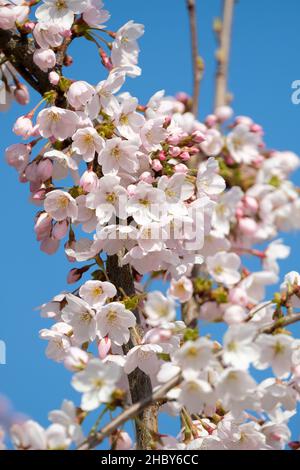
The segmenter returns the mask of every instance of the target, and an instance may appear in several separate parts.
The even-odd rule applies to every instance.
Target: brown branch
[[[0,29],[0,50],[29,85],[42,95],[53,88],[49,82],[48,75],[36,66],[33,61],[33,54],[35,50],[34,41],[26,36],[27,35],[22,36],[10,31]]]
[[[223,17],[222,25],[220,35],[220,41],[219,48],[216,54],[217,58],[216,90],[215,101],[215,108],[224,105],[228,103],[228,95],[227,91],[228,77],[228,70],[230,49],[232,25],[234,5],[235,0],[224,0]]]
[[[86,450],[95,448],[98,445],[106,438],[123,425],[127,421],[134,418],[142,413],[145,408],[154,403],[164,399],[168,391],[180,384],[182,380],[181,375],[177,375],[159,388],[153,393],[138,403],[134,404],[124,411],[104,427],[102,430],[91,436],[81,445],[79,447],[80,450]]]
[[[131,397],[134,404],[140,402],[146,402],[147,406],[142,407],[136,417],[135,422],[137,449],[151,449],[151,432],[158,433],[158,407],[153,401],[147,402],[152,394],[152,386],[150,378],[144,372],[137,368],[128,377],[129,385]],[[120,266],[118,255],[108,256],[107,263],[107,273],[110,280],[118,289],[122,289],[129,297],[135,295],[135,290],[133,276],[131,270],[130,265]],[[138,344],[136,336],[131,334],[130,341],[122,348],[125,355],[132,348]],[[143,331],[140,325],[140,316],[137,308],[134,312],[137,322],[137,330],[140,336],[143,337]]]
[[[276,330],[280,328],[284,328],[285,327],[293,324],[300,321],[300,313],[297,314],[289,315],[280,318],[276,321],[270,326],[262,329],[260,332],[261,333],[271,334]]]
[[[192,53],[193,75],[193,94],[192,111],[195,116],[197,116],[198,112],[199,99],[200,91],[200,84],[202,76],[203,69],[203,65],[202,60],[199,55],[198,48],[197,20],[196,15],[196,0],[186,0],[189,17],[190,30],[191,36]]]

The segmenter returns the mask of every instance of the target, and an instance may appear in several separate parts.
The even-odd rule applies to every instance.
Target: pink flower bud
[[[64,38],[71,38],[72,36],[72,31],[69,29],[62,31],[61,34]]]
[[[188,168],[185,164],[181,163],[180,163],[176,165],[175,165],[174,169],[176,173],[185,174],[188,172]]]
[[[33,130],[33,125],[31,119],[25,116],[20,116],[15,123],[13,128],[13,132],[17,135],[21,136],[25,139],[29,138],[30,137]]]
[[[84,81],[77,81],[72,83],[67,93],[67,97],[68,101],[74,109],[78,110],[84,107],[92,98],[95,93],[95,89],[88,83]]]
[[[97,175],[92,171],[85,171],[81,177],[80,180],[80,185],[83,189],[86,192],[90,192],[95,191],[98,185],[98,180],[99,182]]]
[[[103,360],[108,354],[111,348],[111,340],[110,340],[107,335],[106,337],[101,339],[99,342],[98,347],[99,357]]]
[[[244,217],[238,220],[240,221],[238,223],[240,231],[247,236],[252,236],[256,233],[257,229],[257,224],[254,220],[249,217]]]
[[[33,60],[36,65],[43,71],[46,72],[50,69],[54,68],[56,64],[56,56],[53,50],[51,49],[38,49],[34,52],[33,56]]]
[[[13,9],[5,6],[3,6],[3,2],[1,7],[0,24],[0,29],[7,30],[16,28],[15,27],[16,15]]]
[[[253,212],[256,212],[258,209],[258,204],[257,200],[253,197],[249,196],[245,196],[244,199],[244,206],[249,210]]]
[[[158,157],[160,161],[165,161],[166,159],[166,155],[164,151],[160,151]]]
[[[250,130],[253,132],[258,134],[262,136],[264,135],[264,133],[263,129],[261,125],[257,124],[256,125],[255,123],[251,125]]]
[[[190,155],[195,155],[199,153],[199,148],[198,148],[194,146],[190,147],[188,147],[187,150]]]
[[[181,151],[181,148],[177,146],[174,146],[169,148],[169,154],[173,157],[178,157]]]
[[[235,160],[229,155],[226,155],[225,160],[226,165],[233,165],[235,164]]]
[[[52,235],[55,239],[59,240],[63,239],[66,235],[68,231],[69,225],[67,221],[65,219],[64,221],[58,222],[55,224],[52,230]]]
[[[183,92],[180,92],[176,94],[176,99],[184,104],[185,104],[189,101],[190,97],[187,93]]]
[[[60,76],[57,72],[53,71],[51,71],[48,76],[49,80],[50,83],[54,86],[58,85],[58,84],[60,80]]]
[[[31,163],[26,167],[25,172],[26,178],[29,180],[27,181],[35,182],[37,179],[38,181],[37,168],[37,164],[38,163],[34,162],[32,163]]]
[[[217,118],[220,122],[223,122],[231,118],[233,114],[233,112],[232,108],[226,105],[222,106],[216,107],[215,114]]]
[[[25,22],[22,28],[28,33],[30,33],[34,30],[35,26],[35,23],[31,21],[26,21],[28,22]]]
[[[29,92],[27,86],[23,84],[21,84],[15,89],[14,94],[14,96],[17,102],[21,105],[26,105],[29,103],[30,99]]]
[[[201,131],[197,130],[192,133],[192,138],[194,142],[199,143],[204,142],[202,141],[206,140],[206,138],[204,134]]]
[[[253,120],[247,116],[237,116],[235,120],[235,124],[242,124],[249,127],[253,124]]]
[[[110,439],[111,445],[113,445],[114,449],[122,451],[123,450],[129,450],[132,446],[132,441],[129,435],[126,431],[120,430],[116,430],[118,431],[114,432]]]
[[[154,159],[152,162],[152,169],[157,172],[161,171],[163,167],[161,163],[158,159]]]
[[[36,234],[38,242],[45,238],[50,234],[50,232],[52,225],[52,219],[50,215],[45,212],[41,212],[38,216],[35,223],[34,230]]]
[[[80,269],[76,268],[72,268],[69,272],[67,278],[67,283],[70,284],[76,283],[77,281],[81,279],[83,273],[82,273]]]
[[[153,180],[153,178],[150,172],[146,171],[144,172],[140,175],[140,176],[139,180],[144,182],[147,183],[152,184]]]
[[[178,135],[173,135],[169,136],[166,140],[167,143],[171,145],[178,145],[179,141],[180,143],[181,137]]]
[[[186,161],[190,160],[190,154],[186,151],[182,152],[180,155],[180,159],[184,161]]]
[[[23,144],[14,144],[9,147],[6,148],[5,153],[6,162],[11,166],[14,167],[17,171],[22,172],[28,164],[30,152],[30,146]]]
[[[205,124],[209,127],[213,127],[217,124],[218,120],[216,116],[213,114],[211,114],[207,116],[205,120]]]
[[[38,163],[37,168],[37,175],[40,179],[42,182],[46,181],[50,178],[51,178],[53,170],[53,165],[51,160],[47,159],[43,159]]]
[[[42,240],[40,247],[41,250],[49,255],[55,254],[54,253],[58,250],[59,246],[59,240],[56,240],[52,238],[46,238]]]
[[[39,190],[33,193],[32,196],[31,195],[33,201],[35,201],[39,202],[44,200],[45,199],[46,191],[45,189],[39,189]]]

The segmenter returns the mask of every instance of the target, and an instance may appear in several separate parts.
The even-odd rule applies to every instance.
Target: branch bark
[[[158,433],[158,407],[153,401],[148,399],[152,394],[152,386],[150,378],[144,372],[137,368],[128,377],[129,385],[132,402],[135,403],[148,401],[146,406],[140,408],[135,418],[135,424],[137,447],[139,449],[151,449],[151,433]],[[129,297],[135,295],[135,290],[133,277],[130,265],[120,266],[118,255],[108,256],[107,263],[107,273],[110,280],[117,288],[121,288]],[[130,341],[122,348],[125,355],[132,348],[138,344],[136,336],[131,334]],[[137,308],[134,312],[137,322],[137,330],[140,336],[144,336],[140,323],[140,316]]]
[[[230,49],[231,37],[233,15],[234,5],[235,0],[224,0],[223,16],[222,27],[220,35],[220,43],[219,48],[217,52],[217,64],[216,85],[215,104],[215,108],[224,105],[228,103],[227,95],[228,75],[228,70]]]
[[[33,62],[33,56],[35,49],[34,41],[25,35],[21,36],[13,32],[0,29],[0,50],[7,58],[17,71],[29,85],[39,93],[43,95],[44,93],[53,89],[48,78],[48,74],[39,69]]]
[[[79,448],[79,450],[85,450],[92,449],[99,445],[103,440],[111,435],[115,431],[123,425],[127,421],[134,418],[142,413],[144,409],[148,407],[152,404],[160,400],[164,399],[168,391],[180,384],[182,380],[181,375],[177,375],[165,384],[143,400],[138,403],[133,404],[133,405],[119,415],[103,428],[101,431],[94,435],[89,437]]]
[[[197,18],[196,17],[196,0],[186,0],[189,17],[190,30],[191,34],[192,57],[193,71],[193,95],[192,112],[196,117],[198,113],[199,100],[200,92],[200,84],[202,76],[203,66],[202,61],[199,55],[198,48]]]

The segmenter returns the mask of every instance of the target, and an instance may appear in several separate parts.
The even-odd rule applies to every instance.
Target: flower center
[[[108,193],[106,196],[106,201],[113,204],[114,203],[116,202],[117,198],[116,194],[114,193]]]
[[[92,292],[92,294],[94,297],[98,297],[99,296],[103,293],[103,289],[99,286],[97,287],[95,287]]]
[[[120,123],[124,125],[128,125],[129,121],[128,116],[124,114],[123,113],[120,119]]]
[[[121,152],[119,147],[117,146],[118,147],[113,148],[111,152],[111,154],[114,158],[119,159],[121,155]]]
[[[223,271],[223,267],[220,265],[216,266],[215,265],[214,272],[217,276],[218,275],[222,273]]]
[[[56,7],[59,11],[60,10],[67,8],[67,6],[65,0],[57,0],[56,3]]]
[[[91,312],[86,311],[81,314],[81,320],[85,323],[89,324],[91,322],[92,318],[91,314],[89,313]]]
[[[69,203],[69,199],[65,196],[60,196],[58,200],[58,204],[59,208],[64,209],[66,209],[67,208]]]

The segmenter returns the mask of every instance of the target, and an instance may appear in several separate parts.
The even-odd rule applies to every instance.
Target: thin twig
[[[224,105],[228,103],[227,95],[228,73],[229,57],[230,51],[231,35],[233,15],[234,5],[235,0],[224,0],[223,16],[221,32],[220,33],[220,41],[219,48],[217,52],[217,62],[216,87],[215,104],[215,108]]]
[[[296,313],[298,314],[289,315],[280,318],[271,325],[271,326],[263,328],[260,333],[271,334],[276,330],[280,328],[284,328],[285,327],[293,324],[300,321],[300,313]]]
[[[83,450],[92,449],[99,445],[103,440],[111,435],[115,431],[123,425],[127,421],[134,418],[141,413],[142,409],[143,410],[153,403],[163,399],[166,395],[168,391],[180,384],[182,379],[181,375],[177,375],[170,380],[161,387],[156,390],[155,392],[139,402],[134,404],[124,411],[109,423],[99,432],[94,435],[89,437],[86,441],[79,446],[79,450]]]
[[[202,76],[203,67],[201,58],[199,57],[198,46],[197,22],[196,13],[196,0],[187,0],[187,7],[189,15],[189,20],[191,36],[192,53],[193,73],[193,95],[192,112],[196,117],[198,113],[199,100],[200,90],[200,84]]]

